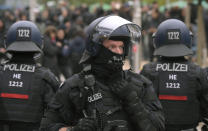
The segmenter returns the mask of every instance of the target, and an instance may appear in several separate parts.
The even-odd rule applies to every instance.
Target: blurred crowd
[[[114,3],[111,4],[111,10],[105,10],[99,6],[92,11],[90,11],[88,6],[84,4],[78,7],[71,8],[68,3],[62,3],[57,5],[54,7],[46,7],[42,10],[35,13],[35,22],[39,27],[44,36],[44,41],[43,56],[40,62],[44,66],[50,68],[53,73],[59,78],[61,74],[65,78],[69,78],[72,74],[77,73],[81,70],[82,66],[79,65],[79,61],[85,48],[86,28],[89,23],[95,19],[101,16],[112,14],[116,14],[128,20],[132,21],[133,15],[133,4],[127,3],[120,4]],[[185,17],[185,8],[173,7],[162,12],[159,11],[159,7],[157,2],[153,2],[151,5],[142,5],[142,28],[143,34],[142,41],[143,55],[144,59],[151,61],[153,60],[153,54],[154,48],[152,42],[152,35],[156,30],[157,26],[164,20],[170,18],[176,18],[184,21]],[[29,11],[29,7],[22,9],[18,9],[0,10],[0,59],[5,59],[5,51],[3,43],[5,34],[10,25],[19,20],[30,20]],[[191,16],[191,26],[194,34],[197,30],[196,20],[197,16],[197,5],[192,5]],[[204,21],[208,24],[208,12],[204,10]],[[196,38],[195,36],[193,50],[196,51]],[[208,25],[206,23],[205,25],[206,32],[208,32]]]

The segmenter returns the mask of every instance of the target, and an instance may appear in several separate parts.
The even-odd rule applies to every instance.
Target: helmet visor
[[[129,37],[132,42],[134,43],[138,43],[140,39],[141,35],[141,30],[139,26],[127,20],[122,18],[123,17],[115,16],[109,16],[105,18],[100,22],[98,24],[95,28],[95,35],[94,33],[93,38],[97,43],[100,40],[108,39],[113,36],[124,36]]]

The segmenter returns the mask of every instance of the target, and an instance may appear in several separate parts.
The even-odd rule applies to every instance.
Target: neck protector
[[[108,49],[103,46],[101,46],[100,51],[97,56],[93,59],[92,67],[92,71],[97,73],[101,76],[104,75],[103,77],[111,75],[122,71],[123,62],[124,58],[124,55],[114,53]],[[96,71],[99,70],[99,72]]]

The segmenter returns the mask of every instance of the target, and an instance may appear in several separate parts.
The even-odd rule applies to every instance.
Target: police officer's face
[[[103,45],[104,47],[110,50],[115,53],[119,54],[123,54],[124,46],[124,45],[123,41],[119,41],[109,40],[104,40]]]

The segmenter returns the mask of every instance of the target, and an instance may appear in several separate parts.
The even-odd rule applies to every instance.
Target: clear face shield
[[[95,26],[95,31],[93,35],[93,41],[95,42],[102,43],[103,40],[108,39],[111,37],[115,36],[124,37],[129,37],[131,42],[129,43],[139,43],[139,42],[141,35],[141,28],[137,25],[125,19],[118,16],[108,16],[106,17],[98,23],[96,27]]]

